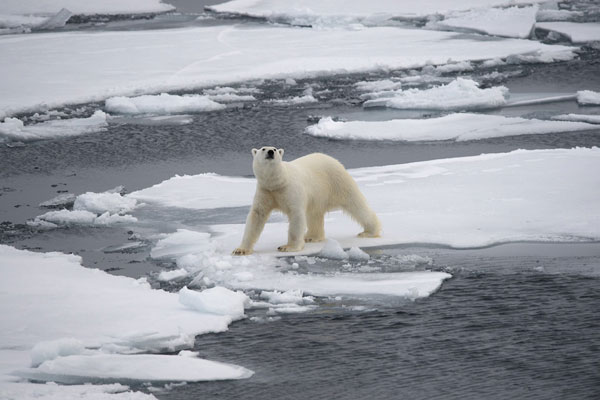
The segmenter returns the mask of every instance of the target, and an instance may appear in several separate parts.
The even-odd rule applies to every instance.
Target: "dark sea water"
[[[430,246],[396,246],[368,250],[373,258],[385,258],[393,269],[394,255],[413,254],[433,260],[427,268],[453,274],[434,295],[414,301],[385,298],[318,298],[316,310],[300,314],[266,315],[264,310],[248,310],[248,318],[232,324],[228,332],[197,337],[195,347],[201,357],[233,363],[256,371],[248,380],[177,385],[166,389],[141,386],[136,389],[150,390],[160,399],[600,399],[600,243],[513,243],[482,249],[457,250]],[[256,102],[230,105],[227,110],[191,115],[192,123],[185,125],[150,125],[141,120],[113,120],[106,132],[83,136],[0,147],[0,243],[33,250],[73,252],[83,257],[83,265],[133,277],[153,276],[165,266],[149,259],[149,243],[132,250],[115,250],[131,238],[129,228],[72,228],[40,232],[23,225],[27,219],[46,212],[37,205],[63,192],[103,191],[123,184],[128,192],[150,186],[175,175],[215,172],[226,175],[251,175],[250,148],[265,145],[284,147],[287,160],[315,151],[332,154],[350,168],[401,163],[524,149],[585,147],[600,146],[600,128],[584,132],[517,136],[465,142],[351,142],[314,138],[303,132],[321,116],[372,120],[436,115],[431,113],[362,109],[354,82],[387,78],[386,73],[299,80],[292,87],[278,80],[250,83],[262,91]],[[577,60],[549,65],[510,65],[499,70],[514,75],[499,83],[507,86],[513,94],[573,93],[584,89],[600,91],[599,52],[588,47]],[[162,230],[171,231],[180,224],[190,226],[244,221],[247,208],[154,215],[154,219],[163,219]],[[488,111],[495,114],[543,118],[560,113],[600,113],[600,107],[579,107],[573,100]],[[261,100],[300,95],[310,85],[319,100],[318,104],[288,107],[270,105]],[[103,104],[91,104],[64,109],[68,114],[87,116]],[[182,7],[196,7],[190,2],[181,0]],[[156,26],[182,21],[161,21]]]

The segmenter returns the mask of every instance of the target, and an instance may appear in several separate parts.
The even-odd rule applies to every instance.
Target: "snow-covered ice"
[[[554,9],[544,9],[540,8],[536,16],[536,21],[540,22],[559,21],[564,21],[583,16],[585,14],[580,11],[573,11],[561,9],[562,10]]]
[[[213,226],[213,230],[220,234],[214,237],[205,233],[181,229],[160,240],[151,253],[152,257],[173,260],[179,268],[183,268],[196,278],[192,281],[191,285],[209,282],[235,290],[256,289],[281,292],[300,291],[305,294],[319,296],[349,295],[354,296],[384,295],[411,298],[425,297],[436,291],[445,279],[450,278],[449,274],[439,272],[423,271],[407,273],[353,273],[338,272],[325,274],[305,274],[280,268],[279,262],[272,252],[266,255],[258,254],[244,257],[232,256],[229,246],[232,240],[237,240],[238,231],[231,231],[231,228],[238,229],[239,225],[221,226]],[[286,305],[287,312],[304,312],[310,308],[299,308]],[[277,301],[268,307],[276,309]],[[305,305],[304,301],[295,305]]]
[[[449,14],[441,21],[431,24],[434,27],[453,30],[469,31],[497,36],[521,38],[528,38],[536,21],[536,15],[538,11],[538,5],[528,7],[490,8],[479,8],[464,12],[457,12]]]
[[[149,354],[127,355],[119,354],[93,354],[91,355],[70,355],[47,361],[35,368],[19,370],[14,373],[18,376],[30,379],[71,384],[84,384],[91,381],[96,382],[132,381],[147,382],[191,382],[249,378],[253,373],[243,367],[192,357],[176,356]]]
[[[566,121],[573,121],[584,122],[592,124],[600,124],[600,115],[575,114],[571,113],[572,114],[563,114],[552,117],[552,119]]]
[[[171,95],[164,92],[159,95],[146,95],[135,97],[126,97],[120,96],[108,98],[105,102],[105,109],[110,112],[121,114],[160,114],[183,113],[212,111],[224,109],[226,106],[211,99],[207,96],[197,95]]]
[[[307,127],[306,132],[312,136],[323,137],[345,140],[385,140],[408,141],[422,141],[453,140],[457,141],[476,140],[498,137],[521,135],[543,134],[596,129],[596,126],[583,122],[553,121],[494,115],[467,113],[455,113],[440,117],[425,119],[398,119],[386,121],[352,121],[346,122],[336,121],[329,117],[322,118],[318,123]]]
[[[88,118],[75,118],[62,120],[60,119],[47,121],[35,124],[25,125],[19,118],[5,118],[4,122],[0,122],[0,141],[8,139],[25,141],[82,135],[103,131],[107,129],[107,114],[98,109],[93,115]]]
[[[182,305],[177,294],[152,289],[144,280],[110,275],[100,270],[83,268],[79,256],[56,253],[35,253],[0,245],[0,313],[2,317],[2,329],[0,333],[0,377],[2,398],[28,399],[42,393],[50,398],[73,399],[85,392],[92,396],[98,391],[100,399],[145,398],[149,396],[128,394],[112,397],[109,393],[124,392],[128,388],[121,386],[98,386],[93,388],[56,386],[51,388],[21,381],[10,375],[15,374],[36,379],[56,381],[67,380],[71,383],[83,383],[97,380],[107,382],[135,379],[148,380],[177,380],[238,379],[250,376],[251,372],[241,367],[175,356],[152,356],[144,358],[130,353],[181,349],[193,346],[195,335],[212,332],[224,332],[237,315],[218,315],[195,311]]]
[[[483,89],[479,88],[479,84],[471,79],[461,78],[457,78],[446,85],[444,85],[422,90],[416,89],[399,90],[380,93],[378,98],[369,100],[362,104],[365,107],[387,107],[401,109],[423,109],[446,110],[471,110],[500,107],[506,104],[508,93],[508,89],[503,86],[499,86]]]
[[[423,17],[434,14],[444,14],[454,11],[482,7],[502,6],[525,3],[534,3],[538,0],[521,1],[517,0],[459,0],[455,1],[433,0],[427,0],[411,2],[406,1],[388,0],[356,1],[350,2],[342,0],[309,0],[293,1],[261,0],[233,0],[225,3],[209,6],[210,10],[223,13],[238,14],[301,25],[323,26],[328,27],[334,25],[360,23],[371,25],[381,23],[393,18],[410,18]]]
[[[600,23],[598,22],[579,23],[573,22],[562,22],[542,22],[536,24],[536,28],[540,28],[545,30],[557,32],[568,37],[573,43],[583,43],[595,41],[600,41]]]
[[[513,241],[575,241],[596,240],[600,239],[600,176],[591,172],[600,169],[600,148],[577,148],[546,150],[521,150],[505,153],[349,170],[383,223],[382,238],[357,238],[360,227],[340,212],[329,213],[325,225],[327,237],[337,240],[343,248],[364,247],[404,243],[436,243],[456,247],[475,247]],[[177,206],[192,209],[218,208],[224,206],[222,199],[237,198],[236,206],[240,206],[243,198],[250,206],[256,180],[247,178],[244,184],[222,181],[219,189],[223,197],[210,200],[203,198],[196,200],[195,194],[215,187],[203,174],[195,177],[177,178],[160,185],[164,190],[144,197],[144,201],[161,206]],[[223,224],[211,226],[211,231],[220,234],[211,241],[204,240],[214,245],[212,252],[228,255],[240,242],[244,224]],[[287,235],[287,222],[274,222],[267,224],[255,248],[257,254],[278,255],[276,249]],[[225,265],[258,262],[251,257],[229,257]],[[323,243],[308,243],[301,254],[316,254],[321,250]],[[197,258],[189,256],[189,266],[198,265],[207,255],[204,247],[197,251],[205,255]],[[178,195],[168,196],[169,189]],[[199,238],[195,243],[205,246]],[[553,124],[562,121],[547,121]],[[190,189],[187,196],[184,188]],[[185,268],[185,262],[178,267]]]
[[[49,229],[61,226],[83,225],[98,226],[104,226],[122,223],[136,223],[138,219],[125,213],[133,211],[138,204],[136,199],[129,197],[125,197],[118,193],[117,187],[115,189],[101,193],[87,192],[74,198],[73,203],[73,210],[63,209],[48,212],[38,216],[34,219],[27,222],[30,226]],[[55,208],[58,200],[55,198],[48,202],[41,204],[48,204]]]
[[[449,32],[381,27],[359,30],[338,29],[320,30],[269,26],[249,27],[235,25],[159,30],[103,32],[70,32],[0,36],[0,69],[3,73],[0,92],[12,94],[0,97],[0,118],[16,113],[56,107],[66,104],[100,101],[117,96],[132,96],[227,84],[265,78],[297,78],[367,71],[418,68],[428,65],[442,65],[450,62],[473,61],[507,57],[515,54],[541,58],[545,61],[574,58],[574,48],[557,45],[550,46],[535,41],[515,39],[485,41]],[[56,63],[57,59],[69,60],[69,63]]]
[[[36,0],[3,0],[0,8],[3,13],[17,15],[54,14],[65,8],[76,14],[90,15],[97,14],[126,14],[149,13],[157,13],[175,10],[173,6],[160,0],[104,0],[100,1],[90,0],[46,0],[42,1]]]
[[[337,241],[332,239],[327,239],[324,244],[318,255],[321,257],[333,259],[347,259],[349,257]]]
[[[597,92],[589,90],[583,90],[577,92],[577,102],[582,105],[600,105],[600,92]]]

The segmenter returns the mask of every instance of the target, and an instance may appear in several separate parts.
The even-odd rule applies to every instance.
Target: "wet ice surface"
[[[424,245],[367,249],[370,261],[282,259],[283,268],[296,268],[299,273],[399,273],[429,270],[453,274],[433,296],[415,300],[398,297],[318,296],[298,314],[256,307],[246,311],[248,318],[231,324],[229,332],[198,336],[194,348],[202,358],[240,365],[256,372],[252,378],[238,382],[199,383],[183,385],[134,385],[135,389],[150,391],[160,399],[267,397],[302,398],[393,398],[401,394],[408,398],[566,398],[594,398],[600,391],[597,381],[598,318],[600,271],[600,244],[549,244],[519,243],[474,250],[454,250]],[[22,224],[27,220],[51,210],[37,205],[59,195],[101,192],[123,184],[128,192],[150,186],[178,174],[216,173],[235,176],[251,176],[249,148],[270,144],[285,148],[287,160],[315,151],[329,153],[351,168],[528,149],[599,146],[599,130],[505,137],[462,142],[346,142],[310,137],[303,130],[328,115],[344,120],[384,121],[399,118],[435,117],[447,114],[441,111],[365,109],[355,83],[403,77],[403,71],[309,79],[254,82],[256,101],[229,103],[224,110],[171,116],[119,117],[109,121],[106,131],[64,139],[0,143],[0,222],[0,242],[37,251],[60,251],[82,255],[83,265],[130,277],[148,276],[153,287],[176,292],[193,279],[180,273],[172,259],[155,260],[148,255],[158,239],[155,226],[72,227],[42,232]],[[506,65],[490,69],[444,74],[438,82],[419,82],[410,87],[426,89],[461,76],[473,77],[487,87],[506,85],[515,101],[564,96],[566,100],[501,108],[484,112],[503,116],[548,119],[561,114],[600,115],[600,107],[582,107],[569,97],[581,89],[600,91],[600,77],[597,73],[598,51],[588,49],[576,60],[548,65]],[[170,233],[183,226],[201,231],[213,224],[243,224],[248,207],[190,211],[147,207],[135,211],[138,219],[159,221],[160,232]],[[127,30],[228,24],[220,19],[199,20],[182,15],[132,22],[115,21],[102,26],[87,26],[93,30]],[[61,111],[71,117],[90,117],[103,103],[67,107]],[[304,97],[308,87],[318,103],[285,106],[267,101]],[[275,298],[257,291],[248,294],[256,301]],[[28,123],[44,123],[30,115],[20,115]]]

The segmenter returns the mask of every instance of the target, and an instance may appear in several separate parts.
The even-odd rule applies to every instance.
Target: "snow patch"
[[[570,121],[583,122],[593,124],[600,124],[600,115],[571,114],[563,114],[555,116],[551,118],[555,120]]]
[[[200,312],[221,315],[229,315],[235,320],[244,317],[244,308],[245,304],[249,303],[249,298],[242,292],[237,292],[221,287],[215,287],[198,292],[184,287],[179,292],[179,299],[180,303],[189,308]]]

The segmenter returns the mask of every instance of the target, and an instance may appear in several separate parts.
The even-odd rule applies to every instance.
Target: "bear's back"
[[[296,178],[303,181],[303,185],[309,197],[309,203],[323,201],[326,208],[337,207],[342,203],[344,198],[351,192],[358,189],[357,185],[341,163],[333,157],[320,153],[313,153],[288,162],[295,172]]]

